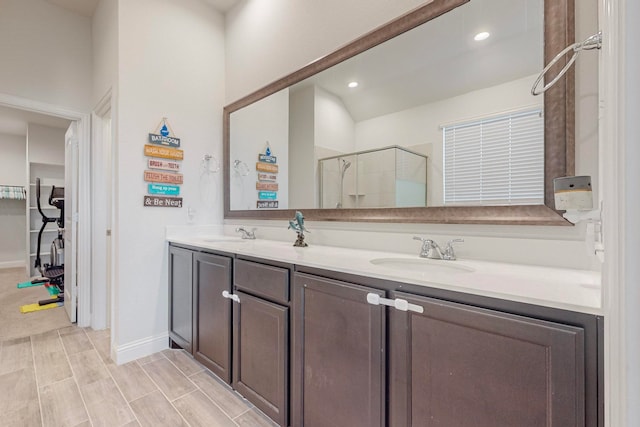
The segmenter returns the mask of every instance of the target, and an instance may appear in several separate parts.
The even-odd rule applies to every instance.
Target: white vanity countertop
[[[601,315],[602,311],[601,282],[600,273],[591,271],[459,259],[455,261],[427,260],[414,256],[404,254],[314,245],[304,248],[293,247],[291,242],[286,242],[260,239],[252,240],[242,240],[236,237],[207,235],[196,237],[169,237],[169,242],[287,263],[424,286],[568,310]],[[370,260],[379,260],[392,266],[374,265]]]

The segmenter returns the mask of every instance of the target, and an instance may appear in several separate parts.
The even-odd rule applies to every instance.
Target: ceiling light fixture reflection
[[[358,87],[359,83],[355,81],[351,81],[353,82],[348,83],[348,87],[350,88],[354,88]]]
[[[490,35],[490,33],[486,32],[480,32],[474,36],[474,40],[477,41],[481,41],[487,39]]]

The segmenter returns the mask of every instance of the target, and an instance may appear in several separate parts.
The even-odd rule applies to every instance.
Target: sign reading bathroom
[[[277,158],[274,156],[272,154],[269,142],[267,140],[264,153],[260,153],[258,157],[259,162],[270,163],[274,164],[277,163]]]
[[[259,200],[276,200],[277,198],[277,192],[273,191],[260,191],[259,190],[258,195]]]
[[[182,204],[183,200],[181,197],[175,197],[153,196],[144,196],[143,206],[152,207],[171,207],[182,208]]]
[[[183,184],[183,174],[176,174],[163,172],[151,171],[146,170],[144,173],[144,180],[148,182],[152,182],[174,184]]]
[[[154,159],[148,159],[148,169],[156,169],[167,170],[176,172],[180,172],[180,163],[169,161]]]
[[[154,144],[163,145],[171,147],[180,147],[180,139],[175,136],[168,122],[167,118],[163,118],[162,120],[156,128],[155,133],[149,133],[149,142]]]
[[[279,191],[278,190],[278,183],[272,182],[256,182],[256,190]]]
[[[278,166],[274,164],[271,164],[262,162],[258,162],[257,164],[256,162],[256,170],[262,172],[277,173],[278,171]]]
[[[278,208],[278,203],[280,203],[276,200],[267,200],[265,201],[257,201],[257,206],[256,204],[257,209],[263,209],[270,208],[268,209],[274,208]]]
[[[152,145],[144,145],[144,156],[164,158],[175,160],[183,160],[184,155],[183,150]]]
[[[277,181],[277,175],[273,174],[265,173],[258,173],[258,180],[264,182],[264,181],[269,182],[273,182]]]
[[[157,195],[178,196],[180,193],[180,187],[173,185],[161,184],[149,183],[148,186],[148,193],[152,195]]]

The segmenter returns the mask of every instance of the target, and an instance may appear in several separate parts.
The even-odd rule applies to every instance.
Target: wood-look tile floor
[[[119,427],[147,426],[272,427],[276,425],[182,350],[168,350],[119,366],[115,365],[109,358],[109,331],[95,331],[72,326],[28,337],[11,339],[0,342],[0,426],[22,427],[39,426],[47,427],[100,426]]]

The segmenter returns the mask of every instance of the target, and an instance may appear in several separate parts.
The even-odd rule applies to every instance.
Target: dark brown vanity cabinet
[[[585,426],[585,379],[584,330],[580,328],[398,292],[390,292],[391,298],[399,298],[423,308],[424,312],[389,310],[389,343],[389,416],[389,426],[431,426],[482,427],[510,426],[527,427],[572,427]]]
[[[231,293],[232,258],[213,254],[197,252],[193,254],[193,337],[193,357],[203,364],[227,383],[231,383],[231,325],[232,313],[231,300],[222,296],[224,291]]]
[[[491,298],[316,269],[296,267],[275,262],[213,254],[171,245],[169,252],[170,340],[185,349],[281,426],[302,427],[347,426],[429,427],[434,426],[479,427],[600,427],[604,426],[602,384],[602,319],[597,316]]]
[[[368,305],[367,293],[383,295],[384,291],[296,272],[293,289],[292,358],[292,426],[319,427],[333,426],[368,427],[385,426],[385,324],[386,320],[384,307]]]
[[[172,347],[174,343],[178,346],[190,352],[192,351],[193,327],[192,329],[193,315],[193,251],[171,245],[169,248],[169,323],[169,335]]]
[[[233,388],[281,426],[286,426],[288,421],[289,395],[289,269],[238,259],[235,263],[234,276],[234,295],[238,297],[233,306]]]

